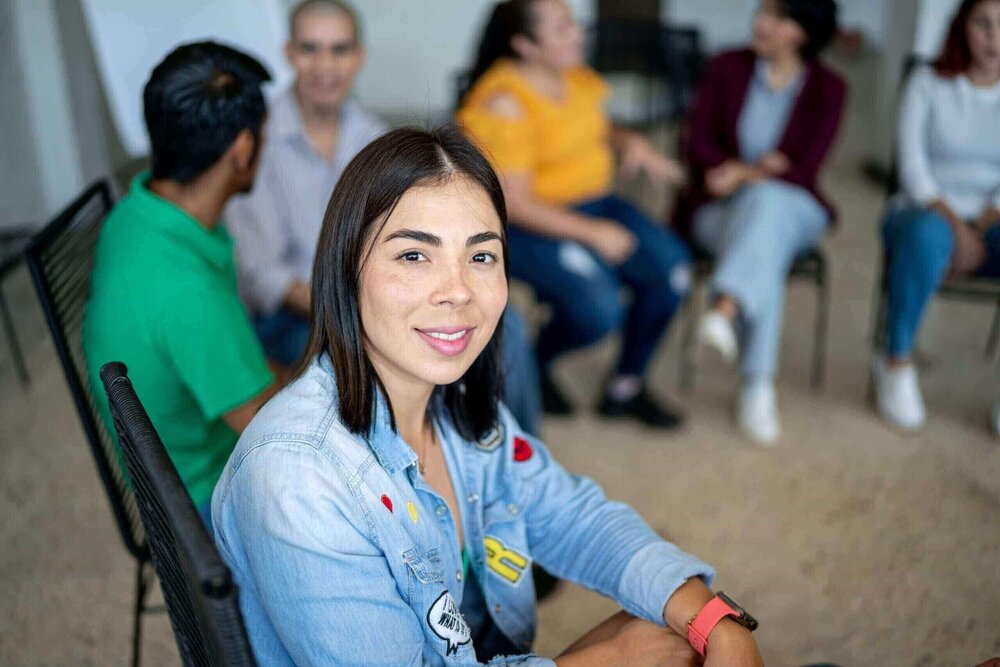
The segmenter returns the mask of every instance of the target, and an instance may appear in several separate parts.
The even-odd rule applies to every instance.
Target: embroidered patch
[[[487,567],[492,571],[510,584],[515,585],[519,582],[529,564],[529,559],[520,553],[507,547],[498,539],[491,536],[486,536],[484,542],[487,558]]]
[[[514,439],[514,460],[517,462],[524,462],[529,460],[533,455],[533,449],[528,441],[524,438],[517,436]]]
[[[475,443],[476,447],[482,451],[491,452],[496,450],[505,440],[505,428],[502,423],[489,431]]]
[[[387,495],[383,494],[381,497],[381,501],[390,512],[393,512],[393,505],[391,499]]]
[[[429,609],[427,615],[427,623],[434,634],[446,642],[446,656],[456,653],[459,647],[471,641],[471,632],[449,591],[445,590],[436,600]]]
[[[406,506],[409,516],[415,525],[418,521],[418,516],[419,518],[418,510],[416,506],[412,501],[408,501]]]

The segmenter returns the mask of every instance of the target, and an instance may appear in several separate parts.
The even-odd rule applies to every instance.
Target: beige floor
[[[991,311],[981,306],[938,302],[931,310],[921,345],[929,362],[921,377],[931,417],[924,432],[906,437],[882,425],[864,401],[869,353],[866,339],[877,247],[875,231],[881,192],[858,175],[870,103],[868,62],[849,65],[856,88],[847,132],[825,180],[843,210],[843,229],[827,243],[834,275],[828,383],[820,395],[808,390],[808,363],[813,304],[810,289],[795,285],[789,295],[779,389],[785,436],[778,449],[758,449],[734,435],[730,417],[737,377],[732,370],[703,365],[693,394],[676,394],[677,326],[664,343],[651,377],[656,390],[678,397],[692,418],[683,435],[665,437],[636,427],[605,424],[587,415],[546,424],[545,434],[555,454],[572,470],[597,477],[611,496],[633,503],[662,534],[718,566],[719,584],[761,619],[759,639],[769,666],[793,666],[822,659],[852,666],[973,665],[1000,652],[1000,444],[987,431],[987,416],[999,391],[996,366],[982,352]],[[19,271],[3,288],[14,304],[35,384],[28,393],[20,391],[4,349],[0,356],[0,665],[125,665],[127,657],[132,570],[116,534],[25,274]],[[538,651],[551,656],[615,609],[611,603],[579,587],[567,586],[541,606]],[[616,344],[611,341],[566,361],[557,371],[581,405],[590,404]],[[161,615],[148,622],[144,648],[146,666],[177,664],[168,621]]]

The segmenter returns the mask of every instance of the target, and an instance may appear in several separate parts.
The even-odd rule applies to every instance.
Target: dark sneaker
[[[542,372],[540,379],[540,387],[541,391],[543,408],[544,412],[551,415],[566,416],[573,414],[574,410],[573,406],[554,382],[548,373]]]
[[[650,426],[665,429],[677,429],[683,424],[684,417],[680,412],[665,405],[661,405],[644,387],[632,398],[625,401],[613,400],[606,392],[598,407],[598,412],[603,416],[611,418],[622,418],[629,417],[634,418]]]

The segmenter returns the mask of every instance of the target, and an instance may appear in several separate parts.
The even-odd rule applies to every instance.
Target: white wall
[[[419,119],[434,118],[446,112],[454,103],[454,74],[470,66],[481,30],[494,3],[490,0],[365,0],[353,2],[362,22],[369,55],[368,64],[356,83],[356,95],[366,105],[376,111]],[[577,18],[585,24],[592,22],[595,12],[592,0],[570,0]],[[295,5],[295,0],[287,0],[289,6]]]

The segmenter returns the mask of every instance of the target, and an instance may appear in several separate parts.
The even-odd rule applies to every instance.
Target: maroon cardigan
[[[691,186],[679,196],[672,223],[682,236],[690,237],[693,216],[698,207],[714,198],[704,188],[704,172],[731,158],[739,159],[738,122],[755,68],[757,57],[750,49],[722,53],[709,63],[702,78],[694,106],[688,116],[681,149],[691,173]],[[814,195],[830,213],[832,221],[836,221],[836,210],[816,185],[817,175],[837,133],[847,95],[847,85],[840,76],[818,60],[807,63],[804,85],[792,111],[777,150],[788,156],[792,167],[781,179],[804,188]]]

